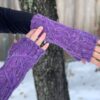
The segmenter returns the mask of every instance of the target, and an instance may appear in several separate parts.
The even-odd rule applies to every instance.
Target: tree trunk
[[[50,45],[50,47],[47,52],[47,55],[44,55],[46,56],[42,58],[34,68],[33,72],[34,74],[36,88],[37,92],[37,96],[38,100],[69,100],[68,85],[66,80],[65,71],[65,67],[63,51],[62,49],[56,46],[52,45]],[[52,19],[55,20],[57,20],[58,19],[56,11],[56,5],[55,0],[24,0],[20,0],[22,9],[26,11],[29,11],[34,13],[32,14],[40,13],[47,16]],[[28,2],[30,1],[30,3]]]

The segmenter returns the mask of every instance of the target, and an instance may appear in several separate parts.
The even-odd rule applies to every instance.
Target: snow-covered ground
[[[72,62],[68,64],[68,70],[66,67],[66,72],[68,77],[69,87],[70,96],[71,100],[100,100],[100,72],[95,72],[96,68],[96,66],[92,64],[86,63],[88,64],[83,64],[80,62]],[[27,74],[25,78],[18,88],[14,91],[10,99],[8,100],[37,100],[36,96],[36,92],[34,84],[34,80],[32,76],[32,71],[30,70]],[[1,61],[0,65],[1,67],[3,63]],[[67,67],[67,64],[66,65]]]
[[[68,72],[68,76],[69,88],[71,100],[100,100],[100,71],[96,72],[96,66],[92,64],[89,63],[85,64],[84,64],[80,62],[71,62],[73,63],[69,63],[68,68],[68,70],[65,70]]]
[[[9,100],[37,100],[36,92],[34,82],[34,80],[32,76],[32,70],[30,70],[27,74],[25,78],[15,91],[13,93]],[[0,66],[4,65],[3,64],[3,62],[0,62]]]

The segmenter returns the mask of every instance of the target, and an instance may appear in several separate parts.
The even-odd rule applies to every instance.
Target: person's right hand
[[[43,31],[43,27],[41,26],[36,29],[31,30],[29,33],[27,33],[26,37],[32,40],[32,41],[36,41],[34,42],[43,49],[44,50],[45,50],[49,47],[49,43],[44,44],[42,47],[41,46],[41,44],[45,41],[46,35],[46,33],[43,33],[38,39],[38,37],[41,33]]]
[[[10,49],[9,49],[7,58],[4,65],[3,65],[1,70],[0,68],[0,80],[1,78],[0,83],[0,100],[8,100],[8,99],[15,89],[16,88],[17,88],[20,83],[21,83],[25,76],[28,71],[33,68],[33,67],[45,53],[45,50],[48,48],[49,44],[50,43],[47,43],[42,46],[41,45],[44,40],[45,40],[46,34],[47,33],[42,33],[43,29],[43,27],[40,27],[34,30],[31,30],[26,36],[26,37],[21,38],[18,42],[16,41],[18,43],[13,43],[13,44]]]

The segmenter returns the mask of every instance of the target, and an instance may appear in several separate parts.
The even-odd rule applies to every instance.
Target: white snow
[[[14,92],[9,100],[37,100],[36,92],[34,82],[34,80],[32,76],[32,70],[30,70],[27,74],[25,78],[20,85]]]
[[[100,100],[100,72],[95,72],[96,68],[96,66],[92,64],[88,63],[87,64],[83,64],[80,62],[72,62],[68,64],[68,69],[67,67],[67,63],[66,66],[66,72],[68,77],[67,77],[69,84],[69,88],[70,96],[71,100]],[[32,71],[30,70],[27,74],[24,80],[23,81],[19,86],[13,93],[9,100],[37,100],[36,92],[34,82],[34,80],[32,76]],[[3,64],[3,62],[0,62],[0,66],[4,65]]]
[[[27,74],[25,78],[18,87],[13,93],[10,98],[9,100],[37,100],[37,96],[35,87],[34,82],[34,78],[32,77],[33,75],[32,74],[32,70],[30,70]],[[4,65],[3,64],[3,62],[0,62],[0,66]]]
[[[68,64],[68,69],[66,70],[68,74],[68,78],[69,86],[70,96],[71,100],[100,100],[100,74],[99,70],[98,72],[94,71],[96,70],[96,66],[92,64],[88,63],[84,64],[80,62],[72,62]]]

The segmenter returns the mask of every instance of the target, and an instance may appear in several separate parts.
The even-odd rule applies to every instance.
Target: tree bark
[[[62,49],[54,45],[50,45],[50,46],[45,57],[38,62],[39,63],[35,65],[33,72],[34,75],[36,88],[37,92],[37,96],[38,100],[69,100],[68,86],[65,74],[65,69],[64,54]],[[56,5],[55,0],[20,0],[22,9],[26,11],[29,11],[33,13],[33,14],[40,13],[47,16],[52,19],[55,20],[59,19],[58,18],[56,9]],[[28,2],[30,1],[31,3]]]

